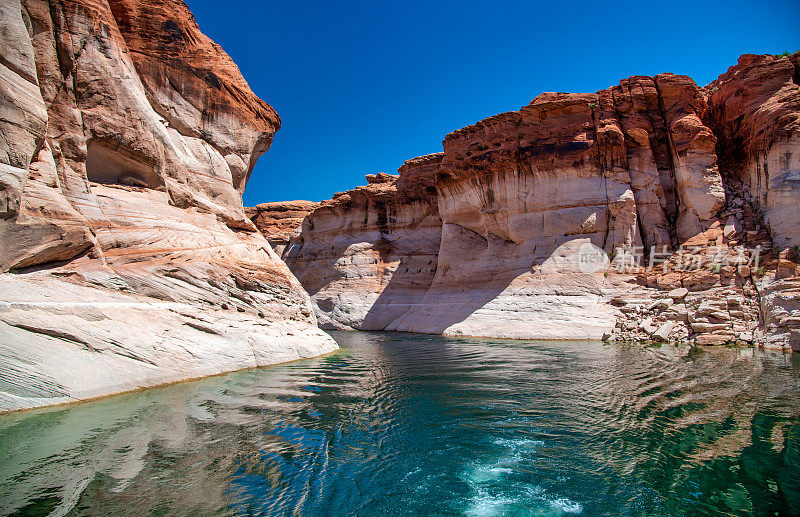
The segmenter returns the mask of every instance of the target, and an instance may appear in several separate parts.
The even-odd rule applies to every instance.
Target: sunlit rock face
[[[254,207],[245,207],[246,215],[251,219],[258,229],[268,240],[273,249],[278,255],[282,255],[293,236],[299,236],[300,229],[304,218],[320,203],[300,200],[300,201],[275,202],[261,203]]]
[[[706,88],[709,95],[708,121],[716,127],[719,136],[718,151],[731,182],[740,182],[763,216],[762,225],[767,225],[778,251],[783,250],[778,257],[773,278],[761,283],[761,311],[769,344],[776,346],[787,342],[796,350],[800,350],[800,288],[796,274],[798,258],[796,246],[800,245],[800,52],[788,56],[742,55],[737,63]]]
[[[682,237],[706,230],[724,203],[724,193],[713,150],[715,137],[700,121],[703,99],[697,86],[687,77],[665,75],[654,78],[636,77],[621,82],[619,86],[593,94],[544,93],[519,111],[498,115],[448,135],[444,142],[444,157],[438,177],[439,208],[444,226],[437,274],[425,303],[398,322],[398,328],[413,330],[435,329],[448,334],[489,335],[501,337],[600,338],[614,328],[618,311],[603,301],[625,286],[599,272],[582,275],[577,266],[559,258],[575,256],[583,245],[592,245],[610,254],[618,247],[671,245]],[[638,205],[642,205],[646,225],[640,224]]]
[[[302,232],[302,248],[286,259],[316,302],[321,322],[363,329],[364,321],[349,314],[381,313],[378,324],[386,329],[516,338],[599,338],[614,328],[619,310],[602,302],[618,289],[601,271],[583,276],[569,257],[586,244],[610,253],[617,247],[643,244],[672,246],[678,239],[678,226],[693,234],[707,228],[724,203],[724,192],[716,165],[713,134],[699,121],[704,99],[696,85],[686,77],[666,75],[655,78],[638,77],[623,81],[620,86],[594,94],[543,93],[520,111],[500,114],[446,136],[440,168],[430,174],[441,224],[441,240],[433,251],[436,267],[418,275],[418,285],[430,285],[421,302],[396,304],[391,312],[375,306],[376,297],[360,297],[361,288],[354,285],[337,293],[338,299],[315,294],[328,289],[331,278],[315,274],[313,283],[302,264],[312,245],[330,249],[319,237],[321,209],[314,210]],[[340,225],[342,214],[327,213],[327,244],[340,235],[342,226],[354,234],[348,240],[348,251],[333,250],[334,257],[362,256],[359,246],[377,239],[363,233],[362,216],[349,209],[343,212],[352,222]],[[401,212],[425,213],[421,207],[403,203]],[[640,227],[637,201],[643,206],[647,228]],[[658,82],[669,92],[669,99],[660,98]],[[410,170],[401,169],[398,184],[405,182]],[[353,272],[345,276],[363,281],[363,275]],[[343,295],[359,300],[341,304]],[[369,275],[370,281],[381,283],[380,275]],[[430,230],[428,243],[440,236]],[[344,310],[359,305],[359,311]]]
[[[761,126],[780,126],[785,149],[773,158],[793,171],[794,135],[797,87],[794,58],[743,58],[749,69],[740,64],[707,88],[699,88],[689,77],[670,74],[631,77],[608,89],[586,94],[543,93],[518,111],[497,115],[447,135],[438,167],[430,163],[422,176],[407,164],[399,170],[399,178],[342,193],[310,213],[284,258],[311,295],[321,324],[336,328],[368,328],[493,337],[554,339],[652,336],[657,339],[694,339],[697,343],[757,342],[778,348],[800,345],[795,336],[792,303],[773,295],[780,309],[764,323],[760,290],[787,276],[796,259],[771,250],[773,234],[777,244],[783,244],[800,221],[788,200],[797,192],[787,179],[783,194],[771,193],[774,210],[786,210],[780,223],[762,224],[758,186],[735,168],[737,155],[750,156],[749,148],[738,135],[746,127],[754,135],[762,135]],[[640,265],[647,265],[651,256],[659,258],[654,269],[619,267],[618,250],[638,250]],[[421,176],[426,179],[426,196],[400,201],[404,184],[416,184]],[[410,252],[381,256],[387,242],[420,243]],[[435,268],[405,267],[404,261],[433,256]],[[393,295],[395,285],[409,285],[416,272],[413,294]],[[687,270],[682,247],[690,249],[698,266]],[[738,112],[718,104],[737,95],[746,99],[732,101]],[[427,209],[437,216],[420,223]],[[757,265],[753,248],[763,248]],[[586,258],[598,260],[587,269]]]
[[[281,120],[272,108],[253,94],[230,58],[200,31],[182,1],[77,0],[11,0],[2,3],[0,95],[0,259],[2,306],[0,313],[0,410],[49,404],[324,353],[336,347],[316,326],[308,296],[243,211],[241,195],[256,159],[268,149]]]

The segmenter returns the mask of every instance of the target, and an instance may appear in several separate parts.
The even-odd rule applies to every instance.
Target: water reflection
[[[385,514],[472,515],[597,515],[800,514],[800,405],[795,394],[800,382],[800,363],[796,358],[747,350],[695,350],[666,347],[612,346],[586,342],[523,342],[465,339],[386,333],[333,333],[344,349],[324,358],[222,376],[68,407],[0,417],[0,515],[76,514],[277,515]]]

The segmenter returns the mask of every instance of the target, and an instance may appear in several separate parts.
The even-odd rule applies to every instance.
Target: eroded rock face
[[[731,182],[741,182],[744,190],[763,215],[763,225],[768,226],[775,245],[781,253],[772,263],[765,280],[760,281],[762,317],[768,344],[775,347],[783,345],[800,352],[800,299],[798,295],[796,277],[797,247],[800,243],[800,52],[788,56],[742,55],[736,65],[705,88],[709,97],[708,121],[717,129],[719,140],[717,149]]]
[[[787,57],[746,55],[740,57],[739,62],[706,88],[709,94],[709,121],[717,127],[719,136],[718,151],[733,179],[742,181],[760,207],[771,230],[776,244],[781,247],[800,245],[800,136],[800,52]]]
[[[272,108],[251,92],[232,60],[200,31],[182,1],[74,0],[12,0],[2,2],[0,97],[0,265],[3,300],[0,312],[0,411],[86,398],[177,380],[316,355],[336,348],[332,340],[318,330],[307,295],[243,211],[241,195],[256,159],[267,149],[281,122]]]
[[[497,115],[447,135],[439,164],[428,163],[423,173],[408,162],[392,184],[370,180],[370,185],[340,195],[311,212],[286,259],[312,297],[320,322],[330,327],[363,328],[511,338],[587,339],[657,336],[659,340],[689,338],[708,344],[747,341],[788,348],[795,314],[792,303],[779,296],[760,296],[781,276],[770,272],[782,263],[771,243],[787,243],[800,222],[791,199],[800,191],[790,182],[797,146],[796,55],[790,58],[749,57],[704,90],[687,77],[671,74],[625,78],[619,85],[591,94],[543,93],[518,111]],[[783,192],[772,184],[769,194],[742,170],[758,166],[740,157],[753,155],[763,139],[775,147],[773,160],[784,164]],[[424,256],[435,256],[434,269],[419,268],[414,296],[386,296],[409,257]],[[397,263],[387,281],[378,249],[387,242],[388,231],[402,231],[400,242],[427,243],[411,252],[393,256]],[[641,262],[620,268],[619,250],[635,251]],[[426,207],[434,208],[442,224],[437,235],[432,220],[419,224]],[[761,209],[782,215],[767,228],[761,221]],[[682,247],[690,252],[697,264],[688,269]],[[674,301],[668,292],[687,288],[687,294]],[[403,185],[424,196],[402,197]],[[660,267],[644,269],[652,255]],[[756,247],[761,245],[760,265],[755,263]],[[600,260],[587,270],[586,257]],[[382,230],[380,219],[391,222]],[[768,204],[757,196],[771,196]],[[438,249],[431,243],[440,235]]]
[[[439,207],[444,227],[436,277],[423,305],[408,312],[397,327],[421,332],[431,328],[449,334],[480,335],[515,338],[599,338],[613,329],[619,314],[605,302],[610,294],[628,289],[623,278],[610,278],[602,271],[583,275],[570,258],[583,246],[593,246],[611,255],[616,249],[643,245],[668,247],[708,227],[724,203],[724,194],[713,150],[714,136],[700,121],[703,107],[701,92],[689,78],[668,74],[652,78],[639,76],[622,81],[619,86],[593,94],[543,93],[519,111],[496,116],[452,133],[444,141],[444,159],[438,176]]]
[[[282,255],[291,238],[299,234],[302,221],[320,203],[309,201],[301,201],[262,203],[254,207],[249,207],[245,209],[247,215],[253,222],[261,233],[266,237],[273,249],[278,255]]]
[[[442,227],[436,203],[434,176],[443,155],[439,153],[410,160],[400,168],[400,177],[383,173],[367,176],[369,185],[338,194],[315,209],[303,221],[300,235],[292,239],[283,256],[311,296],[315,306],[320,325],[326,328],[378,330],[392,327],[392,323],[421,301],[428,289],[435,273]]]

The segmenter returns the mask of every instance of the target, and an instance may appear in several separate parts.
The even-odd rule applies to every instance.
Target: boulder
[[[669,341],[672,332],[676,325],[676,323],[672,321],[668,321],[660,326],[652,335],[651,338],[656,341],[661,342],[665,342]]]
[[[725,238],[729,239],[733,239],[741,233],[742,229],[742,224],[740,219],[736,215],[732,215],[727,218],[726,224],[723,229],[723,234]]]
[[[668,292],[667,295],[670,298],[675,301],[681,301],[685,299],[689,292],[687,288],[677,288]]]
[[[717,346],[724,345],[730,342],[734,337],[733,333],[719,332],[712,333],[709,333],[697,335],[694,339],[696,344],[702,346]]]

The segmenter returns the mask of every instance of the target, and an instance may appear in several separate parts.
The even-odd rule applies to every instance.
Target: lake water
[[[530,342],[446,338],[413,334],[333,332],[343,350],[326,357],[236,373],[71,406],[13,414],[0,418],[0,515],[364,515],[800,515],[800,358],[743,349],[696,350],[687,348],[624,346],[587,342]]]

